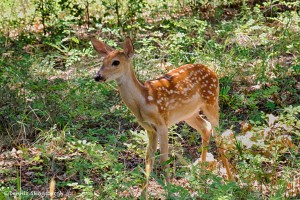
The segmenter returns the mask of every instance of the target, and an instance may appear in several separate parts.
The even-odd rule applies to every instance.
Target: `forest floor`
[[[209,148],[208,163],[193,165],[201,155],[201,135],[182,122],[169,129],[171,183],[166,186],[157,160],[151,177],[149,189],[151,199],[300,199],[300,193],[300,36],[300,20],[299,11],[293,7],[283,7],[278,4],[276,12],[270,12],[267,6],[258,6],[248,5],[247,9],[240,5],[215,7],[208,3],[212,7],[206,6],[200,7],[201,15],[197,14],[194,6],[173,9],[167,7],[141,12],[130,27],[122,28],[115,26],[115,19],[105,18],[102,22],[93,24],[92,32],[96,32],[103,41],[116,48],[122,44],[124,32],[129,31],[134,39],[135,53],[133,64],[137,75],[141,80],[152,79],[174,68],[187,63],[202,63],[216,71],[220,79],[220,133],[224,138],[226,146],[226,155],[230,161],[236,182],[226,181],[226,173],[216,153],[216,145],[213,138]],[[101,61],[94,51],[82,28],[73,21],[65,21],[61,20],[45,34],[40,27],[34,30],[20,29],[21,25],[5,27],[1,33],[0,42],[4,45],[1,49],[0,74],[0,199],[49,199],[54,188],[54,199],[139,199],[145,180],[144,162],[145,152],[148,139],[147,135],[130,112],[122,102],[114,83],[97,84],[92,78],[101,65]]]

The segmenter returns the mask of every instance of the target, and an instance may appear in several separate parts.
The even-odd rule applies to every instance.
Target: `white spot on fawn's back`
[[[151,101],[153,100],[153,97],[152,96],[148,96],[148,100]]]

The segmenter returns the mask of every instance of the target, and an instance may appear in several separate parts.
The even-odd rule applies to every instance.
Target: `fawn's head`
[[[122,78],[127,78],[123,76],[126,76],[130,71],[131,63],[131,59],[133,55],[134,50],[133,47],[131,40],[129,38],[125,39],[124,45],[124,49],[122,50],[116,50],[109,46],[103,42],[95,38],[92,38],[91,41],[95,50],[104,58],[103,60],[103,64],[100,69],[94,77],[95,81],[99,81],[103,82],[112,80],[116,80],[117,81]]]

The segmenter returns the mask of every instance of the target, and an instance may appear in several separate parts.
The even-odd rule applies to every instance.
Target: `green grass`
[[[142,80],[150,79],[168,71],[165,61],[173,68],[186,63],[203,63],[216,70],[220,78],[221,133],[228,129],[234,134],[228,143],[227,155],[234,169],[237,182],[227,182],[219,170],[204,170],[199,167],[188,168],[184,164],[192,164],[201,154],[201,135],[181,123],[170,129],[170,161],[173,179],[170,185],[164,185],[157,159],[150,183],[150,198],[156,199],[298,199],[300,192],[295,190],[299,179],[300,111],[300,65],[299,52],[300,46],[299,29],[299,3],[280,1],[271,5],[288,5],[290,8],[280,7],[270,15],[267,12],[271,2],[253,5],[245,1],[229,1],[225,3],[218,2],[205,4],[198,2],[199,6],[194,6],[191,1],[185,1],[179,5],[177,1],[164,3],[139,1],[131,10],[120,3],[119,17],[122,27],[118,27],[116,10],[111,2],[102,3],[90,2],[90,31],[101,30],[100,38],[114,47],[121,46],[125,32],[134,36],[135,53],[134,66],[138,76]],[[86,22],[85,16],[86,10],[72,10],[80,15],[76,21],[73,15],[55,4],[53,10],[46,10],[50,16],[44,16],[48,34],[23,29],[42,17],[41,10],[37,9],[35,16],[30,10],[38,4],[31,3],[25,18],[7,13],[1,22],[0,41],[2,45],[0,63],[0,198],[36,199],[49,190],[49,184],[52,177],[56,180],[56,197],[67,197],[71,199],[130,199],[138,197],[144,180],[144,159],[147,137],[134,117],[121,101],[114,83],[97,84],[92,78],[101,64],[88,39],[81,32],[83,28],[76,29]],[[250,141],[256,143],[250,148],[246,148],[239,139],[246,134],[251,132]],[[0,9],[5,10],[9,5],[13,11],[21,9],[19,3],[10,5],[2,2]],[[215,145],[212,140],[209,151],[215,155]],[[100,15],[95,16],[101,6]],[[8,36],[8,32],[19,34]]]

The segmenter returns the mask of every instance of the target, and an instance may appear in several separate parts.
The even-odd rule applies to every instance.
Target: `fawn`
[[[132,67],[132,59],[134,52],[133,44],[129,38],[125,39],[124,50],[115,50],[111,47],[95,38],[92,38],[91,41],[94,48],[102,57],[104,57],[102,66],[93,79],[103,82],[112,80],[116,80],[121,97],[127,106],[135,116],[140,124],[147,132],[149,143],[147,147],[145,163],[146,163],[146,177],[147,181],[144,189],[147,189],[149,177],[153,166],[155,153],[157,149],[158,141],[160,149],[160,161],[164,170],[166,182],[169,182],[168,166],[166,162],[168,159],[168,127],[181,121],[185,121],[189,125],[201,133],[202,139],[202,149],[201,160],[206,162],[207,148],[209,144],[210,136],[214,128],[217,128],[219,123],[219,107],[218,103],[219,89],[219,81],[216,73],[211,70],[207,67],[201,64],[188,64],[172,70],[165,75],[159,78],[141,83],[136,77]],[[221,141],[216,137],[218,149],[222,161],[226,169],[228,178],[234,180],[229,167],[229,163],[225,155],[224,149]],[[209,121],[203,118],[199,115],[200,109],[205,115]]]

